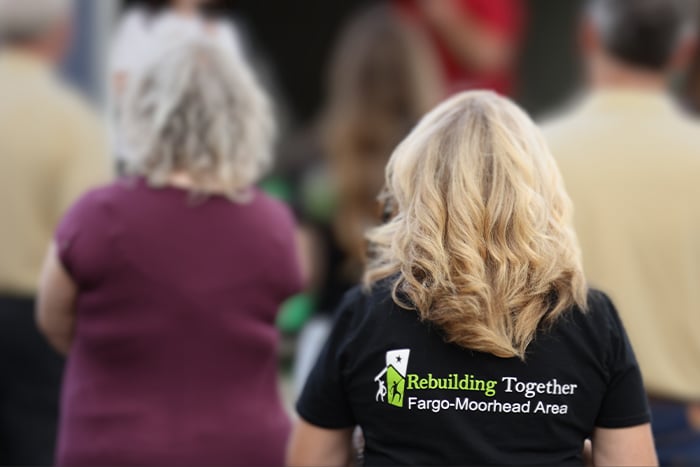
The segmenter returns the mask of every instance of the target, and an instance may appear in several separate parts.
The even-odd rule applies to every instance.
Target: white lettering
[[[541,401],[539,401],[536,406],[534,413],[553,414],[553,415],[566,414],[568,411],[568,406],[564,404],[561,405],[557,404],[545,404]]]
[[[505,392],[512,392],[511,385],[511,384],[513,381],[517,381],[517,378],[513,377],[503,377],[502,380],[503,381],[506,383],[506,387]]]
[[[523,394],[526,398],[531,399],[540,394],[557,395],[570,395],[574,394],[578,384],[561,384],[555,378],[546,382],[528,382],[520,381],[515,377],[502,377],[501,381],[505,383],[505,387],[504,391],[508,393],[513,392]]]

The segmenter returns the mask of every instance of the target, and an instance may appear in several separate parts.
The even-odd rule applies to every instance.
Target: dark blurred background
[[[367,6],[379,3],[379,0],[310,0],[286,1],[232,0],[220,8],[233,18],[246,36],[253,55],[263,62],[269,75],[274,76],[273,84],[279,87],[278,91],[295,120],[301,124],[314,117],[323,99],[327,66],[340,31],[352,16]],[[519,67],[519,82],[516,94],[517,100],[535,116],[561,105],[577,87],[580,77],[575,32],[582,4],[581,0],[554,1],[550,0],[526,0],[528,25]],[[121,3],[123,8],[144,4],[144,0],[127,0]],[[84,2],[89,9],[90,2]]]

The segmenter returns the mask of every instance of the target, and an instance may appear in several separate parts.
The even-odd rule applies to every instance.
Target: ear
[[[681,38],[679,43],[672,57],[669,65],[671,70],[683,72],[687,70],[690,65],[693,61],[698,51],[698,37],[694,34],[688,34]]]
[[[579,21],[577,43],[578,41],[579,49],[584,56],[589,56],[600,49],[600,38],[596,27],[591,19],[584,15],[584,17]]]

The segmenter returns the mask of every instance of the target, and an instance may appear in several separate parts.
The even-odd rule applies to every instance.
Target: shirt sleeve
[[[271,274],[275,282],[282,291],[282,300],[303,291],[306,284],[302,266],[302,253],[299,246],[297,225],[294,217],[290,210],[280,202],[274,201],[279,210],[276,236],[279,246]]]
[[[68,211],[59,224],[54,237],[59,260],[72,279],[82,288],[88,287],[103,277],[108,259],[109,252],[113,246],[108,234],[109,225],[112,220],[107,214],[99,201],[100,190],[89,192],[79,199]]]
[[[602,402],[596,422],[596,426],[604,428],[622,428],[644,424],[650,422],[650,411],[640,369],[630,342],[616,309],[608,297],[603,295],[601,300],[607,319],[609,338],[609,346],[606,359],[606,365],[608,373],[608,383],[607,390]]]
[[[329,429],[338,429],[354,427],[356,422],[349,400],[343,373],[350,333],[353,328],[353,292],[350,292],[344,299],[337,312],[331,333],[308,379],[296,406],[297,411],[301,418],[313,425]]]

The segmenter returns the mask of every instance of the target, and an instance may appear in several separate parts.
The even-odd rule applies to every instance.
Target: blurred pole
[[[106,70],[106,65],[112,28],[116,17],[119,5],[117,0],[75,0],[74,38],[71,50],[62,68],[65,76],[81,90],[99,109],[104,111],[107,105]]]

